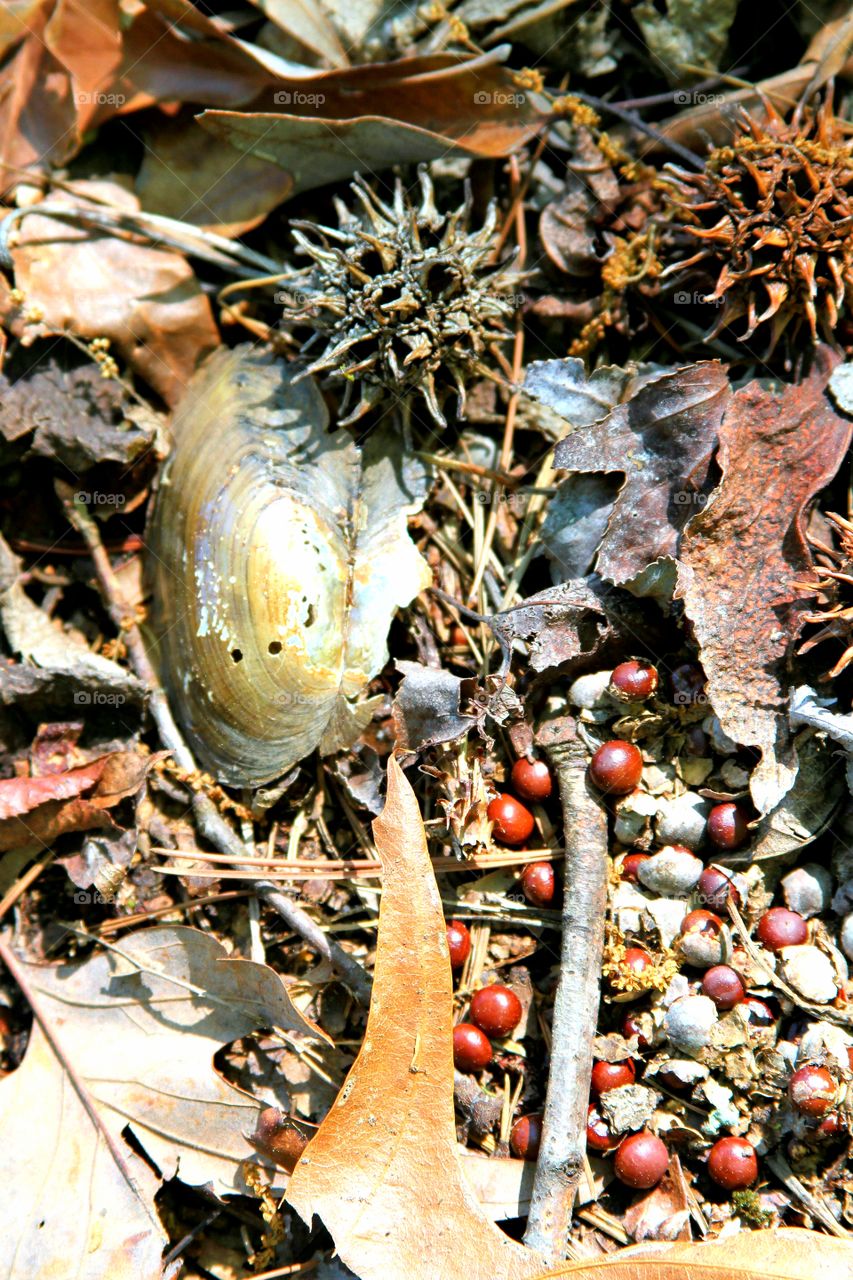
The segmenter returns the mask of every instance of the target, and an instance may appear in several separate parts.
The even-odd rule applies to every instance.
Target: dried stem
[[[179,766],[188,773],[196,773],[198,768],[172,714],[167,699],[148,656],[143,639],[132,610],[127,603],[103,545],[97,524],[85,508],[75,500],[71,486],[57,479],[55,487],[69,522],[84,538],[93,562],[105,605],[114,624],[123,637],[134,671],[148,688],[150,710],[163,745],[172,753]],[[371,980],[361,965],[332,939],[295,903],[270,881],[259,879],[253,882],[255,890],[299,936],[330,963],[361,1005],[370,1004]],[[225,820],[208,795],[194,791],[192,805],[200,833],[221,851],[231,857],[240,870],[255,874],[243,860],[249,855],[246,846]]]
[[[598,1017],[605,917],[607,873],[607,816],[599,800],[591,793],[587,781],[587,753],[571,716],[546,723],[536,740],[547,753],[558,777],[565,830],[565,861],[560,974],[554,1003],[551,1056],[541,1143],[524,1242],[554,1263],[570,1255],[569,1234],[574,1197],[584,1166],[588,1101],[593,1058],[592,1044]]]

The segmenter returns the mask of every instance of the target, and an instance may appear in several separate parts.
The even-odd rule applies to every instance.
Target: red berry
[[[730,1136],[718,1140],[712,1147],[708,1156],[708,1171],[711,1178],[720,1186],[727,1190],[739,1190],[750,1186],[758,1177],[758,1164],[754,1148],[745,1138]]]
[[[669,1152],[661,1139],[648,1132],[640,1132],[629,1136],[623,1140],[615,1156],[614,1169],[617,1177],[627,1186],[639,1189],[648,1189],[657,1185],[665,1174],[669,1163]]]
[[[615,795],[626,795],[637,787],[642,775],[643,763],[641,753],[635,745],[624,740],[614,739],[600,746],[595,752],[591,760],[589,768],[590,777],[595,786],[602,791]]]
[[[692,705],[702,699],[706,681],[704,673],[698,665],[691,663],[686,663],[678,666],[673,670],[670,677],[673,694],[673,701],[678,705]]]
[[[503,1038],[515,1030],[522,1018],[522,1005],[517,995],[509,988],[500,984],[494,984],[476,991],[472,998],[470,1008],[471,1021],[491,1038]]]
[[[259,1115],[255,1131],[249,1138],[252,1146],[291,1173],[308,1143],[309,1138],[290,1117],[275,1107],[267,1107]]]
[[[521,876],[522,890],[527,901],[536,906],[547,907],[553,902],[556,886],[554,869],[551,863],[545,862],[527,864]]]
[[[504,844],[513,845],[523,844],[530,836],[534,827],[534,818],[528,809],[512,796],[507,794],[500,794],[488,804],[487,816],[493,825],[493,836]]]
[[[788,1095],[795,1108],[803,1114],[812,1117],[822,1116],[829,1110],[835,1101],[837,1091],[834,1079],[826,1068],[812,1064],[796,1070],[790,1078],[788,1086]]]
[[[727,965],[721,964],[708,969],[704,975],[701,989],[703,994],[709,997],[714,1003],[718,1009],[727,1010],[732,1008],[743,1000],[746,994],[744,985],[740,976],[734,969]]]
[[[452,920],[446,924],[446,933],[450,957],[451,969],[461,968],[470,953],[471,945],[470,933],[466,925],[462,921]]]
[[[639,701],[650,697],[658,687],[658,673],[654,666],[637,660],[631,660],[620,664],[614,669],[611,676],[610,689],[611,694],[626,701]]]
[[[730,801],[712,806],[707,819],[707,837],[719,848],[726,850],[735,850],[745,842],[749,835],[746,815],[740,806]]]
[[[459,648],[463,648],[468,647],[468,638],[465,631],[460,625],[456,624],[450,629],[450,643],[452,647]]]
[[[510,1134],[510,1145],[513,1152],[518,1158],[532,1161],[538,1158],[542,1132],[542,1117],[539,1113],[522,1117],[515,1122]]]
[[[843,1118],[836,1112],[832,1112],[821,1120],[817,1128],[817,1133],[824,1137],[834,1137],[844,1132],[846,1127]]]
[[[729,898],[734,902],[735,906],[739,908],[742,902],[741,894],[731,876],[721,868],[710,866],[701,873],[696,888],[701,901],[708,907],[718,910],[724,909]]]
[[[716,936],[722,928],[723,922],[720,917],[704,909],[697,909],[687,913],[681,923],[681,933],[699,932]]]
[[[462,1072],[474,1073],[482,1070],[491,1062],[492,1050],[490,1042],[481,1029],[469,1023],[461,1023],[453,1028],[453,1058],[456,1069]]]
[[[776,1017],[770,1006],[764,1001],[757,997],[751,996],[746,996],[739,1006],[746,1013],[748,1021],[751,1025],[758,1027],[769,1027],[775,1023]]]
[[[636,1076],[633,1061],[629,1058],[616,1063],[610,1063],[602,1061],[596,1062],[592,1069],[591,1084],[591,1091],[594,1097],[598,1097],[609,1090],[634,1083]]]
[[[638,882],[639,867],[645,862],[650,860],[649,855],[641,853],[628,853],[623,859],[620,866],[620,879],[635,883]]]
[[[590,1104],[588,1111],[588,1117],[586,1135],[587,1146],[597,1152],[605,1152],[619,1145],[621,1139],[611,1132],[606,1122],[594,1104]]]
[[[545,761],[522,758],[514,763],[511,774],[512,786],[519,796],[530,802],[543,801],[551,795],[553,787],[552,775]]]
[[[633,973],[638,975],[644,972],[651,962],[651,958],[647,952],[641,948],[626,948],[623,959],[620,963],[621,967]]]
[[[776,907],[768,910],[759,920],[756,931],[759,941],[768,949],[775,952],[787,946],[799,945],[807,941],[808,929],[805,919],[799,913],[780,907]]]
[[[623,1036],[628,1039],[636,1035],[639,1050],[650,1048],[652,1042],[644,1033],[640,1022],[636,1014],[632,1012],[627,1012],[623,1019],[621,1026]]]

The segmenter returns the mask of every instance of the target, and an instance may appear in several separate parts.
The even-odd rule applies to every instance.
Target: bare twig
[[[566,849],[560,974],[554,1003],[551,1056],[541,1143],[524,1242],[554,1263],[571,1254],[568,1238],[573,1202],[584,1165],[587,1112],[593,1056],[592,1044],[598,1017],[606,900],[607,866],[607,818],[600,802],[589,790],[586,775],[587,753],[571,716],[546,723],[536,740],[547,753],[557,773],[564,819]]]
[[[82,504],[76,501],[71,486],[57,479],[55,487],[69,521],[85,540],[109,615],[124,639],[133,669],[149,690],[149,706],[163,745],[172,752],[179,766],[188,773],[197,773],[197,766],[172,715],[167,699],[150,661],[132,610],[126,602],[101,540],[97,524]],[[369,1005],[371,981],[361,965],[322,930],[297,904],[287,897],[270,880],[254,880],[254,889],[298,935],[330,963],[361,1004]],[[245,845],[222,816],[209,796],[200,791],[193,794],[192,805],[200,833],[245,871],[248,852]]]

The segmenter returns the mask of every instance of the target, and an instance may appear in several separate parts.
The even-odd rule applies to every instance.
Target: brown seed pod
[[[353,422],[389,393],[398,396],[419,393],[435,423],[445,426],[443,403],[448,391],[456,393],[458,416],[464,415],[466,381],[483,368],[489,345],[509,338],[505,325],[516,306],[514,295],[521,277],[490,261],[496,242],[498,210],[493,202],[481,229],[470,231],[471,194],[467,190],[464,205],[448,215],[436,209],[432,184],[425,166],[419,167],[420,201],[417,208],[409,202],[398,179],[390,205],[358,177],[351,187],[360,207],[356,212],[337,201],[338,228],[293,221],[295,240],[314,265],[286,282],[294,301],[284,315],[289,324],[304,319],[327,340],[324,351],[308,366],[311,373],[347,378],[347,401],[355,384],[361,389],[358,404],[341,422]]]
[[[404,457],[397,433],[373,432],[361,451],[344,431],[329,435],[324,401],[311,379],[296,380],[292,368],[248,347],[218,351],[191,384],[173,423],[174,449],[163,475],[149,534],[155,658],[171,703],[201,764],[225,784],[255,787],[276,778],[318,746],[325,754],[350,746],[370,718],[374,706],[359,697],[387,659],[386,633],[395,608],[406,604],[432,577],[406,532],[406,515],[419,508],[426,481],[420,464]]]
[[[816,109],[798,109],[788,123],[766,102],[764,122],[743,113],[733,143],[712,150],[702,171],[696,174],[671,165],[664,171],[668,187],[662,257],[670,261],[660,279],[707,284],[705,301],[720,308],[710,337],[742,316],[747,320],[743,340],[765,325],[771,352],[784,332],[790,343],[806,323],[813,342],[831,340],[842,305],[853,298],[853,142],[833,112],[830,98]]]

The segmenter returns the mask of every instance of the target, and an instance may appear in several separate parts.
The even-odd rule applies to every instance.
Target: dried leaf
[[[812,732],[804,731],[797,736],[794,743],[797,760],[797,775],[793,785],[774,810],[759,824],[750,843],[749,861],[762,861],[768,874],[767,863],[791,861],[797,852],[817,838],[831,822],[846,794],[842,762],[833,755],[829,757],[821,739]],[[791,721],[796,722],[792,704]]]
[[[123,1153],[138,1190],[133,1190],[107,1151],[102,1136],[89,1117],[73,1085],[64,1074],[42,1029],[34,1024],[22,1066],[0,1082],[0,1169],[5,1187],[15,1189],[0,1199],[0,1272],[5,1277],[40,1277],[51,1280],[74,1275],[89,1280],[154,1280],[162,1275],[162,1254],[169,1241],[153,1207],[159,1180],[143,1159],[126,1146]]]
[[[396,665],[404,679],[395,697],[392,710],[396,740],[399,749],[414,751],[441,743],[454,741],[463,736],[478,723],[476,717],[460,713],[460,703],[465,685],[471,686],[473,682],[441,669],[430,668],[414,662],[398,661]]]
[[[564,1266],[542,1274],[539,1280],[562,1280],[565,1276],[579,1280],[656,1280],[812,1280],[820,1274],[847,1276],[850,1272],[850,1245],[848,1241],[798,1228],[784,1228],[777,1230],[743,1231],[736,1235],[702,1244],[638,1245],[621,1251],[614,1257]]]
[[[706,508],[693,518],[682,539],[677,591],[693,624],[708,682],[708,695],[725,732],[737,743],[761,748],[762,758],[749,781],[753,800],[762,815],[775,807],[794,781],[796,765],[785,718],[784,662],[809,604],[793,585],[811,572],[812,558],[804,536],[803,515],[813,496],[833,478],[849,446],[853,425],[835,412],[825,389],[837,358],[821,348],[809,379],[795,386],[766,387],[755,380],[736,392],[721,424],[719,463],[724,477]]]
[[[430,863],[417,799],[393,757],[388,768],[388,799],[382,815],[374,822],[374,839],[383,867],[383,889],[372,1003],[363,1046],[337,1100],[294,1171],[287,1190],[287,1199],[308,1224],[318,1215],[332,1235],[339,1256],[364,1280],[406,1275],[407,1280],[432,1280],[439,1274],[461,1274],[473,1280],[513,1280],[541,1273],[541,1259],[511,1241],[484,1217],[460,1168],[454,1125],[452,1048],[452,987],[442,908]]]
[[[277,1026],[328,1039],[323,1032],[296,1011],[279,976],[265,965],[228,957],[223,947],[209,935],[189,927],[162,927],[123,937],[119,948],[76,965],[24,966],[54,1033],[91,1096],[104,1123],[124,1151],[121,1133],[126,1125],[166,1180],[177,1174],[190,1186],[209,1184],[218,1195],[247,1190],[239,1164],[256,1153],[244,1135],[253,1131],[262,1105],[231,1086],[214,1070],[213,1057],[222,1046],[261,1027]],[[63,1101],[73,1091],[58,1062],[47,1059],[45,1044],[38,1038],[31,1042],[20,1069],[0,1082],[0,1165],[5,1185],[18,1188],[18,1197],[3,1197],[8,1219],[0,1230],[0,1251],[31,1234],[40,1216],[23,1208],[23,1191],[37,1203],[57,1166],[69,1177],[75,1169],[73,1150],[82,1129],[75,1115],[63,1113]],[[51,1201],[59,1222],[68,1223],[90,1199],[84,1193],[59,1195],[54,1180]],[[32,1127],[38,1124],[39,1142],[32,1142]],[[26,1275],[50,1274],[34,1268]]]
[[[596,563],[597,573],[618,585],[631,585],[647,567],[664,557],[675,557],[682,528],[704,501],[711,459],[717,440],[717,432],[730,392],[725,370],[717,362],[701,362],[645,379],[627,403],[616,404],[607,415],[577,428],[555,447],[554,466],[576,472],[623,472],[625,481],[614,504]],[[546,384],[539,381],[537,395],[553,408],[574,403],[576,370],[568,368],[566,396],[553,369]],[[601,381],[605,399],[615,391],[612,369],[610,379]]]
[[[85,228],[70,217],[61,220],[34,212],[22,220],[11,249],[16,285],[24,295],[30,316],[35,308],[42,318],[37,324],[20,314],[7,295],[0,307],[7,324],[28,344],[40,337],[69,331],[86,340],[106,336],[123,356],[168,402],[173,404],[185,387],[199,360],[219,343],[210,305],[187,262],[180,255]],[[92,208],[96,199],[123,210],[137,210],[138,200],[113,181],[79,181],[71,189],[50,193],[51,206],[70,210]]]
[[[142,757],[130,752],[116,752],[70,772],[35,778],[15,778],[0,781],[0,853],[36,841],[46,845],[65,833],[113,826],[107,810],[139,790],[154,757]],[[92,792],[85,798],[81,798],[86,791]]]
[[[199,117],[203,126],[238,150],[275,163],[292,175],[294,193],[352,176],[355,172],[454,155],[500,157],[516,149],[534,134],[545,118],[544,103],[515,86],[510,72],[499,65],[507,50],[498,49],[486,56],[460,58],[445,54],[367,65],[281,82],[266,102],[256,101],[251,112],[206,111]]]
[[[20,562],[0,535],[0,623],[11,651],[43,668],[47,678],[45,682],[33,684],[27,677],[25,667],[0,665],[0,703],[14,703],[32,697],[36,704],[45,692],[52,694],[55,682],[62,692],[71,693],[75,707],[97,703],[114,707],[123,706],[125,702],[139,704],[147,693],[144,684],[118,664],[88,649],[85,644],[56,625],[27,596],[20,582]],[[50,708],[54,718],[60,702],[56,699]]]
[[[29,448],[36,455],[56,459],[75,474],[108,460],[128,464],[152,445],[156,432],[157,416],[133,407],[120,384],[104,379],[95,365],[85,365],[68,371],[52,360],[48,360],[36,370],[12,383],[0,374],[0,435],[8,441],[22,440],[34,432]],[[112,508],[113,513],[124,499],[119,493]]]
[[[135,183],[135,190],[143,209],[179,220],[227,237],[240,235],[256,226],[291,193],[292,183],[289,175],[278,166],[252,155],[239,156],[193,120],[180,120],[161,123],[146,133],[146,147]]]
[[[328,67],[345,67],[349,65],[349,60],[332,23],[328,19],[321,6],[309,0],[250,0],[274,24],[323,60]]]
[[[533,671],[542,672],[560,666],[568,676],[580,668],[589,669],[593,662],[603,663],[609,649],[624,639],[639,632],[633,601],[594,578],[571,580],[540,592],[493,618],[492,623],[508,642],[523,640],[529,645],[529,665]],[[643,624],[647,635],[649,625],[646,620]]]

